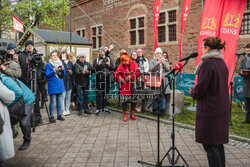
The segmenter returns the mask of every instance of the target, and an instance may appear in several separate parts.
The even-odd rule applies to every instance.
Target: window
[[[241,26],[240,35],[250,35],[250,0],[247,0],[247,2],[245,10],[243,17]]]
[[[96,49],[102,46],[102,25],[100,25],[98,26],[92,27],[92,34],[93,48]]]
[[[176,23],[177,25],[176,17],[176,10],[170,10],[162,12],[161,12],[159,17],[158,30],[158,42],[160,43],[171,42],[176,41]]]
[[[134,18],[129,20],[130,26],[130,45],[143,45],[144,43],[144,32],[145,26],[144,21],[144,17],[136,17],[138,18]]]
[[[76,30],[77,34],[80,36],[85,38],[86,36],[85,37],[86,33],[85,34],[86,29],[84,28],[82,29],[80,29]]]

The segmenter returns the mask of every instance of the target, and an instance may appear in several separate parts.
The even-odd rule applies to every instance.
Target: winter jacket
[[[120,64],[120,65],[115,72],[114,75],[117,81],[120,82],[120,79],[123,78],[125,80],[127,76],[131,75],[131,80],[125,83],[126,84],[122,83],[120,85],[120,94],[123,95],[131,95],[131,83],[137,79],[135,78],[140,76],[140,72],[137,63],[133,61],[132,60],[130,64],[125,66],[126,65]]]
[[[136,64],[137,63],[140,70],[141,75],[143,73],[147,73],[149,70],[149,63],[147,57],[146,59],[144,55],[141,57],[138,56],[136,60]],[[141,59],[143,62],[143,70],[142,67],[140,67],[140,63]]]
[[[90,73],[92,70],[90,63],[86,61],[82,62],[78,59],[75,64],[74,66],[75,80],[76,85],[78,85],[82,87],[88,87],[89,85],[89,77]],[[89,72],[88,74],[83,73],[83,71],[85,67],[86,67]]]
[[[93,63],[93,68],[96,73],[96,82],[109,82],[110,80],[110,74],[115,70],[111,59],[109,56],[105,56],[103,59],[103,57],[99,57],[94,60]],[[106,63],[106,62],[110,61],[108,62],[110,62],[110,68]],[[102,64],[99,65],[99,63],[102,59],[103,60]]]
[[[229,121],[230,107],[229,100],[228,73],[228,69],[223,59],[208,58],[207,60],[204,60],[200,68],[198,76],[197,83],[195,87],[191,92],[192,97],[197,100],[196,119],[196,127],[195,131],[196,137],[196,141],[203,144],[212,145],[218,145],[228,143],[229,139]]]
[[[59,79],[56,75],[56,71],[55,73],[54,69],[50,63],[47,63],[46,66],[45,71],[45,75],[47,79],[48,83],[48,94],[59,94],[65,92],[64,82],[63,79]],[[64,75],[66,75],[65,68],[63,69]]]
[[[64,86],[66,90],[71,90],[73,86],[73,74],[74,76],[73,69],[73,64],[74,63],[70,62],[65,63],[64,59],[62,62],[65,68],[66,74],[66,76],[65,74],[63,78],[64,84]],[[72,72],[72,73],[71,75],[68,71],[69,68]]]
[[[22,73],[19,63],[18,65],[15,61],[11,60],[9,61],[4,65],[6,69],[1,71],[8,76],[10,76],[16,78],[20,78],[22,74]]]
[[[6,104],[11,103],[15,98],[15,93],[7,88],[8,87],[4,86],[2,82],[0,80],[0,115],[4,122],[2,135],[1,133],[0,138],[0,161],[3,161],[11,158],[14,157],[15,153],[13,139],[11,126],[9,112],[7,107]]]
[[[16,102],[19,98],[23,96],[24,98],[25,105],[33,103],[35,101],[35,97],[33,93],[24,83],[17,79],[16,79],[19,83],[21,85],[21,89],[19,86],[15,81],[14,79],[9,77],[4,74],[1,74],[0,76],[3,84],[9,89],[15,93],[15,100],[11,102],[8,106]]]
[[[243,97],[246,98],[250,98],[250,72],[247,73],[247,74],[243,76]],[[246,55],[243,59],[241,63],[240,69],[239,71],[240,75],[242,71],[244,69],[246,69],[247,58],[248,59],[250,59],[250,55]]]

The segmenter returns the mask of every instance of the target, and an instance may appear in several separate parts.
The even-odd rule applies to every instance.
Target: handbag
[[[153,87],[157,88],[161,86],[162,82],[162,78],[163,79],[161,75],[160,74],[155,72],[150,72],[152,73],[146,73],[145,77],[144,75],[145,86],[149,87]]]
[[[26,116],[28,114],[25,111],[25,105],[24,98],[23,96],[19,98],[18,101],[17,101],[14,103],[8,106],[8,110],[10,114],[11,119],[15,120],[14,119],[17,121],[20,120]],[[21,89],[21,86],[19,82],[14,78],[12,78],[18,85]]]

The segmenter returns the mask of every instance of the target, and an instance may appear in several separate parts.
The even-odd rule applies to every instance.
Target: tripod
[[[36,127],[41,121],[42,123],[42,118],[41,116],[39,103],[40,89],[40,88],[36,86],[38,86],[37,79],[37,69],[35,68],[33,68],[30,73],[31,75],[31,89],[35,96],[35,100],[33,112],[32,117],[32,123],[33,127],[32,131],[35,132]],[[42,98],[42,102],[46,105],[45,106],[47,113],[49,119],[49,114],[45,98]],[[35,114],[37,114],[36,116],[39,117],[37,121],[35,122]],[[46,91],[45,89],[41,91]]]
[[[146,162],[140,161],[137,162],[143,164],[150,166],[160,167],[164,167],[162,165],[162,163],[165,158],[168,157],[168,159],[171,165],[169,166],[164,166],[167,167],[176,167],[176,165],[178,162],[179,158],[181,158],[188,167],[190,167],[189,166],[179,151],[175,146],[175,125],[174,121],[175,113],[175,82],[176,76],[179,72],[188,62],[188,59],[184,64],[183,66],[176,74],[173,74],[173,77],[171,81],[162,89],[160,93],[149,106],[150,108],[155,101],[158,102],[162,99],[160,98],[169,84],[173,81],[173,93],[172,112],[173,116],[172,123],[172,134],[171,132],[172,145],[167,152],[164,157],[160,160],[160,114],[159,116],[160,110],[159,103],[156,104],[158,104],[157,108],[158,112],[157,121],[157,163],[155,164],[151,164]],[[175,158],[175,150],[178,153],[176,159]],[[170,153],[172,150],[172,157],[170,157]],[[172,73],[170,73],[165,76],[166,77],[167,77]],[[182,166],[184,165],[179,165]],[[174,70],[173,72],[174,73]]]

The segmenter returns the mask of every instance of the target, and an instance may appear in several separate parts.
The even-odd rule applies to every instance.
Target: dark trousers
[[[209,167],[225,167],[225,155],[223,143],[222,145],[209,145],[203,144],[203,147],[207,154],[208,161],[209,163]]]
[[[25,105],[25,112],[27,113],[26,117],[25,117],[20,121],[20,125],[23,135],[24,142],[25,141],[29,142],[31,139],[31,126],[30,122],[32,111],[34,104],[33,102],[30,104]]]
[[[89,102],[88,93],[88,89],[89,91],[88,87],[82,87],[78,85],[77,86],[77,101],[78,111],[81,112],[82,112],[82,109],[81,96],[83,92],[83,99],[84,97],[83,102],[84,110],[88,109],[88,100]]]
[[[110,88],[111,84],[108,81],[104,82],[99,82],[97,81],[96,83],[97,95],[96,99],[97,103],[97,109],[100,110],[106,108],[108,99],[108,96],[110,92]]]
[[[244,98],[245,100],[245,121],[249,123],[250,123],[250,98]]]

